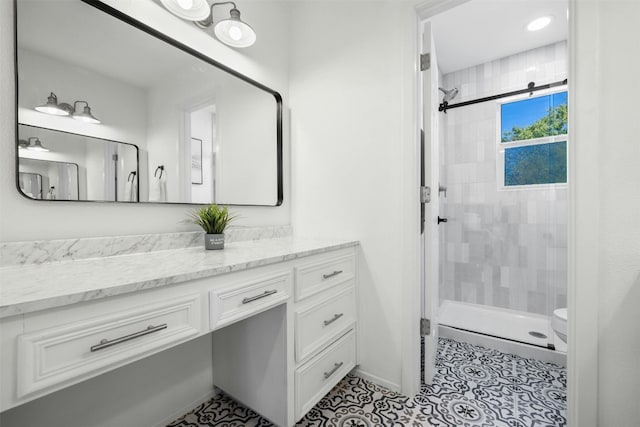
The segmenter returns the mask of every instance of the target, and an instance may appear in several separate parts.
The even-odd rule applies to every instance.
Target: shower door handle
[[[448,219],[446,218],[442,218],[439,216],[438,215],[437,221],[438,225],[442,222],[446,223],[447,221],[448,223]]]

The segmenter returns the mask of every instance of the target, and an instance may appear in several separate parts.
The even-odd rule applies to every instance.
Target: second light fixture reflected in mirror
[[[90,106],[87,101],[83,101],[79,100],[74,102],[73,106],[67,103],[58,103],[58,99],[55,93],[51,92],[47,99],[47,103],[34,108],[36,110],[42,113],[58,116],[69,116],[74,119],[87,123],[98,124],[102,122],[92,115]],[[77,107],[80,104],[84,104],[83,110],[79,111]]]

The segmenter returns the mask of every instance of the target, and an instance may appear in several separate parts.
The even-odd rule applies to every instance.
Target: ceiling
[[[435,43],[439,69],[445,74],[518,53],[567,39],[568,32],[567,9],[568,5],[567,0],[471,0],[445,12],[439,14],[430,19]],[[525,28],[529,22],[541,16],[552,16],[552,22],[548,27],[536,32],[530,32]]]
[[[113,19],[89,6],[72,2],[47,2],[31,0],[19,1],[18,26],[20,47],[65,60],[137,86],[149,87],[183,67],[195,66],[196,61],[189,55],[156,41],[151,37],[130,26]],[[439,67],[444,74],[563,40],[567,40],[567,0],[470,0],[431,19]],[[538,32],[528,32],[525,27],[531,20],[544,15],[554,16],[550,26]],[[136,61],[139,52],[145,52],[145,57],[153,56],[153,61]],[[53,37],[42,37],[43,31],[52,31]],[[73,28],[73,31],[59,31],[58,28]],[[39,31],[29,31],[35,28]]]

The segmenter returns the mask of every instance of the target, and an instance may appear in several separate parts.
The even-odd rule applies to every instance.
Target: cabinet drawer
[[[295,373],[295,417],[298,421],[351,370],[355,367],[355,354],[356,348],[354,331],[352,330],[335,342],[319,355],[297,369]]]
[[[295,300],[299,301],[331,287],[344,283],[354,278],[355,270],[355,257],[353,252],[342,256],[306,264],[295,268]]]
[[[62,326],[50,328],[18,336],[17,387],[18,398],[47,389],[70,385],[169,347],[200,334],[200,293],[190,296],[154,304],[138,309],[115,313],[83,320]]]
[[[286,301],[289,296],[288,290],[290,286],[291,277],[289,272],[285,272],[235,284],[221,289],[210,290],[210,326],[212,330],[243,319],[271,308]]]
[[[356,319],[355,312],[355,289],[351,287],[346,290],[308,308],[295,313],[295,339],[296,361],[300,362],[342,334],[354,324]]]

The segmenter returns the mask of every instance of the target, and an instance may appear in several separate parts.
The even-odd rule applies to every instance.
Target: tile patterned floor
[[[560,427],[566,425],[566,370],[558,366],[447,339],[440,339],[436,367],[437,372],[433,384],[423,386],[421,391],[415,398],[411,399],[349,374],[296,425],[305,427],[348,427],[425,426],[446,427],[453,426],[476,427]],[[226,396],[222,395],[201,405],[172,423],[168,427],[241,426],[272,426],[269,422]]]

